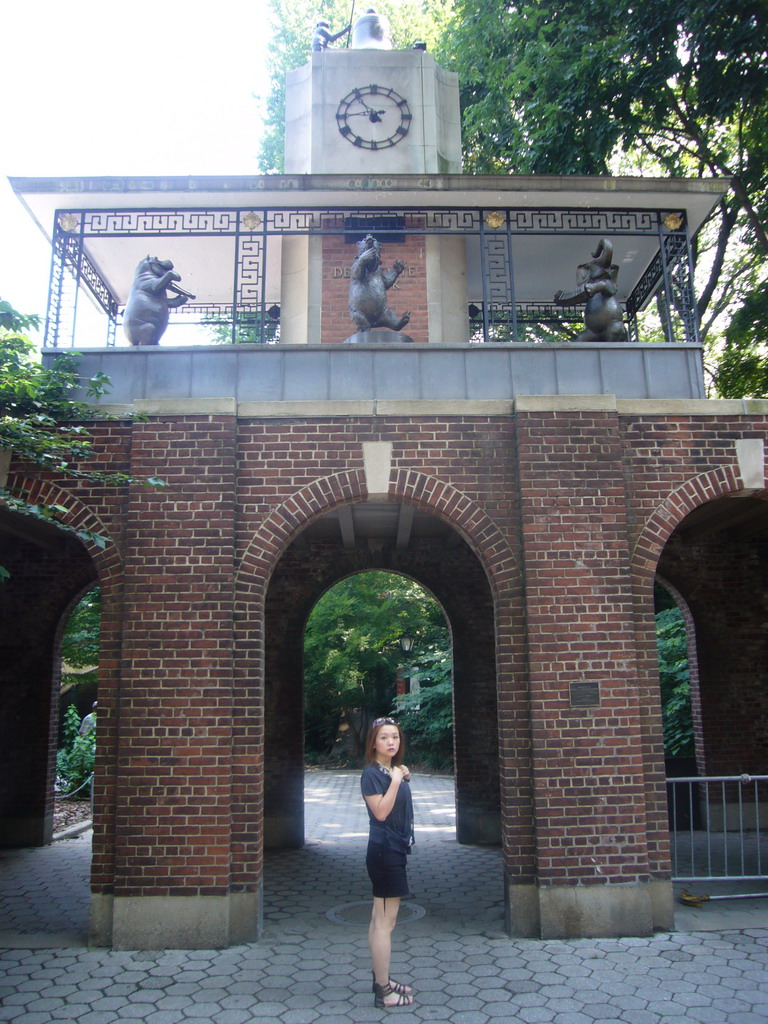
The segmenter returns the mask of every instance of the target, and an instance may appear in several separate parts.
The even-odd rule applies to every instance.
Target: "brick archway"
[[[633,575],[637,581],[653,579],[660,556],[673,531],[685,517],[698,506],[722,496],[742,490],[742,485],[736,468],[724,466],[691,478],[668,495],[647,519],[635,542],[631,560]]]
[[[666,496],[646,519],[632,550],[631,561],[635,605],[639,693],[647,712],[643,720],[643,735],[648,827],[649,859],[653,875],[664,878],[670,870],[668,845],[669,831],[665,778],[655,621],[653,602],[653,583],[660,571],[667,585],[680,592],[696,624],[696,634],[707,633],[710,642],[717,631],[714,623],[703,625],[702,616],[711,614],[714,607],[730,604],[725,590],[715,601],[712,594],[696,608],[696,602],[690,602],[682,584],[683,577],[668,572],[669,544],[677,527],[693,512],[702,505],[743,491],[744,486],[736,467],[722,466],[687,480]],[[699,650],[693,650],[697,677],[706,717],[707,680],[715,663]],[[707,762],[702,753],[701,722],[698,726],[697,752],[701,768]],[[750,632],[749,625],[745,624],[746,633]],[[710,690],[720,689],[710,684]],[[688,582],[692,580],[689,567]]]
[[[363,474],[352,472],[316,481],[290,497],[270,514],[251,539],[237,572],[235,666],[237,695],[235,773],[243,772],[233,782],[240,804],[233,819],[244,824],[234,841],[233,876],[246,888],[258,886],[263,837],[254,833],[253,824],[272,803],[260,772],[257,779],[252,766],[262,763],[269,778],[294,777],[294,789],[300,790],[301,748],[296,742],[297,725],[281,725],[279,751],[264,748],[267,721],[260,709],[266,705],[268,718],[273,712],[277,671],[269,643],[276,630],[284,630],[277,646],[291,648],[286,678],[290,678],[289,715],[301,704],[301,670],[296,649],[311,604],[335,581],[355,571],[376,568],[404,572],[434,592],[460,630],[469,613],[458,598],[445,600],[446,577],[439,578],[437,555],[423,554],[418,567],[404,559],[386,564],[326,553],[300,595],[286,601],[276,618],[267,595],[277,586],[285,588],[286,572],[301,572],[300,559],[294,558],[292,542],[312,523],[337,507],[364,502],[368,497]],[[501,814],[496,796],[495,829],[504,824],[503,838],[511,877],[532,877],[534,853],[529,740],[529,715],[522,621],[521,576],[515,554],[492,520],[471,498],[436,478],[411,470],[393,471],[387,496],[392,504],[411,505],[446,522],[459,536],[465,566],[476,564],[472,587],[486,587],[488,648],[475,675],[478,701],[484,671],[490,674],[489,714],[471,715],[472,697],[465,684],[457,683],[456,700],[467,704],[463,715],[464,752],[457,732],[457,759],[464,756],[466,769],[479,757],[477,771],[465,770],[465,776],[475,775],[474,790],[459,791],[459,817],[466,842],[490,837],[489,812],[483,809],[483,788],[500,790]],[[300,796],[293,794],[292,807],[277,820],[269,814],[271,845],[299,845],[303,835]],[[491,758],[495,783],[487,783],[479,762]],[[503,687],[506,697],[503,707],[497,707],[496,693]],[[269,771],[268,763],[279,756],[280,770]],[[473,675],[469,662],[462,669],[465,680]],[[480,741],[480,729],[494,733]],[[285,790],[281,794],[283,809],[287,805]]]
[[[32,503],[60,506],[60,520],[69,530],[40,529],[37,523],[19,515],[21,537],[0,537],[0,561],[12,574],[0,589],[0,619],[7,624],[2,639],[2,671],[6,703],[0,739],[7,754],[8,768],[0,786],[0,811],[4,820],[3,845],[38,845],[50,841],[53,829],[53,801],[59,717],[59,649],[63,620],[75,601],[87,590],[101,581],[107,590],[119,586],[123,564],[117,545],[109,542],[103,549],[95,542],[69,531],[87,531],[109,537],[105,524],[84,501],[56,483],[14,473],[9,479],[9,487],[16,493],[24,493]],[[105,786],[111,770],[112,750],[106,729],[99,731],[100,786]],[[109,651],[109,625],[105,626],[105,650]],[[103,665],[110,661],[108,653],[102,660]]]

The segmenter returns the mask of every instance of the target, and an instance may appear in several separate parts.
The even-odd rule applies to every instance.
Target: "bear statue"
[[[400,316],[388,307],[386,293],[405,269],[405,262],[396,259],[390,271],[381,269],[381,245],[373,236],[367,235],[363,240],[357,243],[358,255],[351,268],[349,299],[350,316],[358,331],[363,333],[377,327],[385,327],[398,333],[410,320],[409,311]]]
[[[136,346],[157,345],[168,325],[170,309],[179,307],[195,297],[175,284],[182,278],[175,272],[171,261],[147,256],[138,265],[124,312],[123,323],[125,333],[130,343]],[[167,290],[175,294],[170,298],[166,295]]]
[[[585,303],[585,330],[575,339],[579,342],[626,342],[627,336],[623,323],[621,306],[616,298],[618,266],[613,264],[613,243],[606,239],[601,239],[592,255],[593,261],[580,265],[577,269],[577,288],[570,292],[558,291],[554,297],[554,303],[564,306]]]

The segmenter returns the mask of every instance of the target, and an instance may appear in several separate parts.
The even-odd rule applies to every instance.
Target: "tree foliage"
[[[64,741],[57,753],[57,788],[63,793],[72,793],[84,785],[94,771],[96,730],[92,729],[84,735],[80,736],[80,717],[74,704],[70,704],[64,716]],[[88,789],[83,789],[83,798],[89,796]]]
[[[85,422],[94,418],[94,410],[86,403],[73,400],[70,396],[74,389],[84,386],[89,397],[98,397],[110,388],[108,379],[100,373],[84,382],[78,373],[76,353],[62,353],[53,368],[45,368],[34,359],[35,347],[26,332],[39,326],[39,316],[19,314],[7,301],[0,300],[0,448],[12,452],[16,458],[52,473],[108,485],[118,485],[132,482],[133,478],[123,474],[105,472],[87,465],[93,454],[91,441]],[[57,504],[44,505],[30,501],[26,495],[0,486],[0,505],[14,512],[53,523],[62,529],[71,530],[59,520],[68,510]],[[87,530],[71,529],[77,536],[103,546],[107,542],[104,538]],[[141,481],[151,487],[162,486],[162,482],[155,477]],[[7,578],[7,572],[0,567],[0,578]]]
[[[572,0],[553,5],[533,0],[489,0],[483,5],[457,0],[455,20],[442,37],[437,56],[460,74],[466,170],[481,173],[564,174],[604,175],[619,165],[621,172],[727,178],[732,183],[697,251],[699,312],[704,334],[717,334],[723,317],[751,296],[764,279],[768,244],[768,9],[764,0],[735,3],[731,0]],[[751,395],[765,383],[756,381],[750,359],[756,352],[764,357],[761,339],[748,346],[743,335],[741,346],[732,346],[727,373],[719,377],[715,342],[713,386]],[[745,374],[738,379],[743,356]]]
[[[269,46],[269,61],[271,76],[270,92],[264,103],[264,128],[258,164],[263,173],[280,173],[284,167],[283,145],[285,126],[285,74],[308,63],[311,53],[311,43],[317,21],[322,18],[330,23],[334,31],[338,31],[365,12],[364,8],[358,8],[349,0],[270,0],[272,28]],[[424,40],[430,48],[435,44],[441,26],[446,23],[453,7],[453,0],[380,0],[375,9],[390,20],[395,48],[410,48],[416,40]],[[348,42],[342,38],[336,45],[343,48]]]
[[[691,708],[691,696],[689,672],[687,632],[682,615],[676,606],[659,611],[656,615],[657,637],[665,754],[669,757],[688,757],[694,755],[694,738]]]
[[[434,681],[442,681],[446,662],[450,663],[450,640],[443,614],[437,602],[416,583],[398,575],[372,570],[347,578],[332,588],[317,602],[307,622],[304,641],[305,729],[307,751],[316,754],[326,754],[331,750],[342,716],[350,721],[353,712],[361,711],[370,716],[390,713],[394,705],[396,672],[406,659],[398,641],[404,636],[413,637],[416,643],[407,663],[419,671],[422,686],[427,687]]]
[[[98,586],[85,595],[72,611],[63,633],[61,647],[62,672],[61,677],[62,691],[77,686],[96,683],[100,651],[101,591]]]

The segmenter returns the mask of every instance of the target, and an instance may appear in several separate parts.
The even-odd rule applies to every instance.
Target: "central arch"
[[[302,636],[307,617],[316,600],[338,580],[360,571],[378,569],[408,576],[434,594],[444,610],[453,634],[457,821],[459,842],[503,842],[506,886],[535,882],[535,853],[532,814],[530,732],[520,572],[513,551],[486,512],[468,496],[427,475],[407,470],[394,470],[387,494],[369,501],[363,473],[348,473],[314,482],[272,512],[252,540],[239,567],[237,594],[235,767],[242,765],[241,785],[234,779],[238,805],[234,837],[233,876],[247,889],[260,889],[264,847],[294,848],[303,842]],[[416,523],[406,544],[396,532],[386,536],[362,535],[353,541],[339,529],[339,517],[391,516]]]
[[[497,843],[501,842],[498,732],[493,603],[488,582],[476,557],[458,536],[452,541],[448,558],[444,546],[451,532],[413,538],[407,550],[401,551],[385,543],[360,541],[352,550],[310,528],[303,542],[291,544],[285,552],[271,580],[265,610],[265,632],[268,639],[265,654],[265,843],[268,847],[295,847],[303,844],[303,678],[302,639],[307,618],[320,596],[341,580],[362,570],[386,570],[410,577],[433,594],[444,610],[453,638],[454,664],[454,702],[458,840],[467,843]]]

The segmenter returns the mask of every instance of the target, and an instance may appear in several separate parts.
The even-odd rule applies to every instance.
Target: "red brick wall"
[[[639,707],[637,702],[631,581],[626,570],[629,556],[619,423],[616,414],[574,413],[518,415],[517,421],[528,631],[539,874],[551,882],[638,880],[649,871],[644,854],[646,830]]]
[[[132,486],[127,514],[117,788],[116,894],[124,895],[188,894],[213,895],[227,893],[229,884],[232,715],[232,654],[236,433],[234,416],[154,420],[133,426],[131,470],[136,476],[160,476],[168,486],[158,491]]]
[[[392,501],[412,504],[450,523],[478,559],[494,604],[496,643],[495,679],[484,668],[477,687],[486,704],[495,685],[499,728],[488,714],[467,730],[471,701],[463,708],[457,748],[470,794],[488,781],[475,749],[491,761],[496,727],[506,870],[509,879],[554,884],[630,882],[668,871],[651,583],[674,526],[695,506],[740,488],[733,440],[766,435],[764,417],[619,416],[614,413],[520,413],[515,417],[353,418],[255,421],[222,416],[168,417],[108,424],[96,429],[98,454],[110,467],[166,479],[163,491],[62,482],[76,521],[105,531],[115,543],[78,564],[99,573],[105,591],[104,670],[99,692],[100,716],[94,883],[97,891],[136,895],[220,893],[253,889],[259,881],[265,732],[264,648],[276,654],[264,617],[271,576],[303,526],[333,506],[365,499],[362,442],[393,442]],[[707,742],[723,752],[706,766],[734,766],[724,738],[752,717],[754,749],[765,749],[764,698],[757,696],[755,662],[762,658],[765,612],[752,595],[764,584],[760,552],[751,545],[734,562],[734,546],[681,555],[675,541],[665,550],[665,574],[687,599],[697,620],[721,638],[733,629],[734,641],[700,651]],[[51,573],[68,584],[56,593],[47,568],[28,572],[24,599],[31,607],[51,593],[50,627],[42,628],[44,676],[51,670],[55,623],[71,598],[68,561],[56,556]],[[739,618],[722,607],[734,596],[756,610]],[[759,760],[743,741],[739,764],[754,771]],[[489,611],[482,623],[465,614],[466,632],[487,630]],[[30,618],[17,634],[29,643],[36,635]],[[721,669],[738,656],[739,643],[745,652],[731,677]],[[462,662],[463,650],[456,661],[467,680],[478,661]],[[6,626],[6,649],[14,647],[13,627]],[[720,705],[713,695],[727,685]]]

